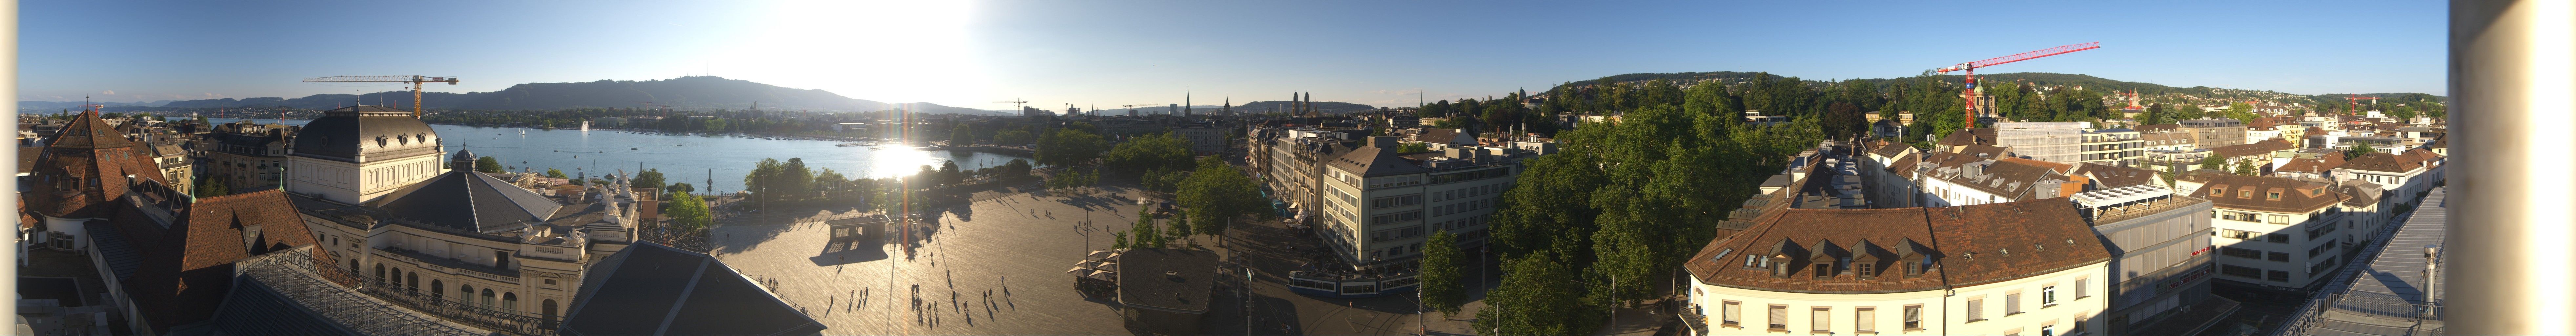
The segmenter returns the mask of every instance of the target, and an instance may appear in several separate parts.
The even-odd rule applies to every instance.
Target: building
[[[444,173],[412,183],[361,204],[339,204],[325,197],[295,196],[306,222],[319,224],[314,227],[329,254],[344,256],[345,264],[327,264],[363,279],[370,286],[402,288],[406,291],[374,293],[398,297],[424,310],[478,312],[470,318],[496,318],[553,322],[572,300],[591,265],[636,243],[639,225],[655,220],[656,191],[627,188],[625,179],[609,175],[607,185],[592,185],[568,196],[547,196],[471,169],[475,156],[459,150]]]
[[[2066,163],[2076,163],[2085,161],[2083,154],[2086,150],[2083,145],[2088,141],[2085,130],[2090,123],[2078,122],[2004,122],[1993,125],[1995,136],[1995,145],[2012,148],[2013,154],[2023,158],[2049,162]]]
[[[2274,169],[2270,176],[2330,181],[2339,179],[2334,171],[2347,162],[2340,153],[2327,153],[2313,157],[2291,159],[2286,163]]]
[[[1324,162],[1358,148],[1358,142],[1348,140],[1366,133],[1299,129],[1262,130],[1269,143],[1262,147],[1266,159],[1254,160],[1253,169],[1274,194],[1273,198],[1283,202],[1282,206],[1297,225],[1308,225],[1309,219],[1319,215],[1323,200],[1320,195]]]
[[[2209,281],[2215,270],[2210,245],[2211,219],[2202,215],[2212,210],[2211,201],[2178,194],[2158,184],[2133,184],[2123,187],[2109,188],[2078,194],[2072,200],[2100,239],[2107,243],[2112,256],[2105,281],[2110,298],[2107,329],[2114,335],[2138,334],[2136,328],[2154,322],[2159,314],[2194,305],[2210,297]]]
[[[2285,162],[2289,159],[2294,158],[2298,149],[2285,140],[2275,139],[2222,147],[2210,148],[2209,156],[2218,157],[2230,165],[2253,164],[2257,175],[2268,174],[2276,165],[2276,161]],[[2222,170],[2233,170],[2233,166]]]
[[[649,242],[643,242],[598,261],[591,269],[593,276],[580,279],[581,293],[572,302],[559,330],[561,335],[703,335],[726,334],[763,335],[818,335],[828,327],[716,258],[700,252],[690,251]]]
[[[2101,164],[2126,167],[2137,165],[2145,150],[2142,132],[2126,129],[2099,130],[2083,131],[2083,141],[2080,148],[2080,155],[2075,162],[2068,162],[2078,164]]]
[[[2191,135],[2194,145],[2204,148],[2211,148],[2245,144],[2245,124],[2240,120],[2224,118],[2205,118],[2180,121],[2176,132],[2181,132]]]
[[[2066,175],[2048,167],[2000,160],[1982,160],[1947,166],[1918,165],[1914,167],[1922,206],[1935,207],[2013,202],[2027,200],[2064,197],[2071,194],[2066,186],[2078,187],[2073,191],[2080,191],[2081,184],[2069,185],[2071,179]]]
[[[2394,194],[2398,204],[2410,204],[2417,194],[2428,191],[2443,178],[2442,157],[2423,149],[2416,149],[2399,154],[2376,152],[2360,156],[2331,169],[2333,176],[2349,183],[2370,183]]]
[[[2333,233],[2359,225],[2376,226],[2376,222],[2364,223],[2355,220],[2363,216],[2348,216],[2342,203],[2353,198],[2324,182],[2275,177],[2245,176],[2200,171],[2182,175],[2179,179],[2193,182],[2177,189],[2214,202],[2212,226],[2218,235],[2214,242],[2221,256],[2217,258],[2221,279],[2262,286],[2294,289],[2308,287],[2320,279],[2331,278],[2333,270],[2343,264],[2340,249],[2350,242],[2345,236]]]
[[[359,204],[445,172],[446,167],[441,162],[440,140],[427,124],[412,116],[410,111],[388,107],[360,105],[325,111],[324,116],[308,123],[294,139],[287,170],[293,174],[285,189],[298,195],[312,195],[339,204]]]
[[[2165,185],[2162,180],[2163,174],[2157,170],[2135,167],[2125,167],[2096,164],[2085,164],[2076,167],[2071,176],[2086,183],[2084,189],[2088,191],[2119,188],[2137,185]]]
[[[1201,332],[1203,320],[1214,305],[1211,300],[1219,272],[1217,268],[1219,257],[1213,251],[1157,248],[1140,248],[1119,252],[1115,258],[1117,281],[1117,299],[1124,309],[1119,311],[1129,327],[1155,334],[1195,334]]]
[[[1398,156],[1395,136],[1368,137],[1368,143],[1322,163],[1322,183],[1318,184],[1323,210],[1317,229],[1328,245],[1355,269],[1368,269],[1410,261],[1419,256],[1423,242],[1432,231],[1455,231],[1461,245],[1479,246],[1489,234],[1486,226],[1503,191],[1508,190],[1519,172],[1518,159],[1532,155],[1501,147],[1453,147],[1441,152]]]
[[[169,187],[181,194],[194,194],[193,182],[195,177],[193,161],[190,157],[189,152],[182,148],[182,143],[175,141],[163,141],[144,144],[149,150],[147,154],[154,157],[153,161],[162,169],[162,175],[170,181]]]
[[[1193,155],[1218,155],[1226,152],[1231,145],[1225,134],[1226,129],[1218,126],[1211,122],[1194,122],[1172,129],[1176,136],[1189,143]]]
[[[2111,256],[2080,214],[2062,198],[1952,207],[1848,210],[1787,209],[1775,201],[1741,210],[1720,225],[1720,235],[1684,263],[1690,280],[1681,319],[1700,334],[1721,335],[1810,334],[1855,335],[1878,334],[1997,334],[2062,335],[2103,333]],[[1978,232],[2013,232],[2005,236]]]
[[[1957,152],[1962,148],[1972,145],[1985,145],[1992,146],[1997,144],[1995,130],[1991,128],[1973,128],[1962,131],[1954,131],[1937,141],[1934,146],[1934,152]]]
[[[37,242],[51,248],[66,251],[81,251],[89,249],[87,224],[108,219],[130,200],[129,194],[152,194],[152,188],[166,188],[168,181],[145,147],[117,133],[98,116],[94,109],[77,115],[48,140],[32,166],[29,177],[21,180],[23,203],[39,217],[45,234],[37,235]],[[164,199],[178,198],[182,195],[165,195]]]
[[[244,191],[279,187],[286,172],[290,143],[302,128],[280,124],[264,125],[247,122],[238,122],[214,126],[214,131],[199,137],[197,144],[202,157],[194,169],[209,181],[221,181],[229,190]]]

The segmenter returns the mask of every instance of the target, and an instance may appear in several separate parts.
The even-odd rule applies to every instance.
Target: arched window
[[[513,312],[518,312],[516,305],[518,300],[514,293],[503,293],[501,297],[503,310]]]
[[[462,297],[458,301],[469,304],[473,303],[474,288],[469,284],[460,284],[460,289],[459,293]]]
[[[437,299],[443,299],[444,290],[443,281],[435,279],[433,279],[430,284],[430,290],[434,300]]]
[[[355,259],[351,259],[349,262],[349,272],[354,273],[361,272],[361,269],[359,261]]]
[[[419,290],[419,283],[417,273],[416,272],[407,275],[405,281],[406,287],[409,292],[417,293]]]
[[[546,321],[554,321],[557,315],[558,303],[552,299],[546,299],[541,302],[541,307],[542,315]]]
[[[381,263],[374,266],[374,277],[378,280],[385,280],[386,276],[386,267]]]
[[[495,297],[495,293],[492,289],[486,288],[481,291],[481,297],[479,303],[487,309],[492,308]]]
[[[403,271],[398,267],[391,267],[388,272],[389,276],[386,280],[389,283],[399,283],[403,278]]]

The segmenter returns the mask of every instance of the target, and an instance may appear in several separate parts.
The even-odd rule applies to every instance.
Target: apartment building
[[[2089,130],[2082,133],[2083,141],[2080,148],[2080,155],[2073,164],[2100,164],[2126,167],[2136,165],[2139,158],[2144,155],[2144,132],[2127,129],[2108,129],[2104,130]]]
[[[2132,184],[2124,187],[2108,188],[2079,194],[2070,198],[2101,240],[2107,243],[2113,256],[2105,282],[2110,292],[2108,330],[2113,335],[2135,334],[2132,329],[2153,321],[2158,314],[2195,304],[2210,297],[2209,281],[2215,271],[2213,255],[2210,251],[2211,219],[2203,215],[2212,209],[2213,202],[2176,193],[2160,184]]]
[[[1479,245],[1489,236],[1488,224],[1503,192],[1509,189],[1520,170],[1519,159],[1536,155],[1502,147],[1454,147],[1442,152],[1398,156],[1396,136],[1368,137],[1367,144],[1322,162],[1323,182],[1317,185],[1322,199],[1322,218],[1316,226],[1338,256],[1358,270],[1406,263],[1420,256],[1423,243],[1431,232],[1453,231],[1461,245]]]
[[[1720,226],[1742,229],[1711,241],[1683,264],[1690,276],[1681,318],[1696,335],[1812,334],[1817,335],[2064,335],[2105,333],[2103,319],[2109,303],[2109,262],[2114,259],[2074,207],[2061,198],[1940,208],[1861,209],[1788,209],[1785,192],[1755,197],[1757,202]],[[1937,235],[1932,232],[2013,232],[2007,235]]]
[[[2246,127],[2243,122],[2235,119],[2221,118],[2205,118],[2179,121],[2177,131],[2190,134],[2195,145],[2204,148],[2211,148],[2244,144]]]
[[[2084,129],[2089,127],[2089,123],[2079,122],[2005,122],[1994,124],[1995,145],[2012,149],[2014,156],[2047,162],[2068,163],[2084,162],[2085,145],[2088,140]]]
[[[2218,247],[2219,279],[2270,287],[2297,289],[2307,287],[2332,276],[2332,271],[2344,264],[2341,251],[2354,239],[2337,231],[2349,229],[2369,230],[2379,223],[2355,221],[2365,216],[2347,216],[2348,210],[2376,209],[2375,205],[2346,205],[2355,197],[2324,182],[2277,177],[2245,176],[2202,171],[2183,175],[2182,179],[2193,182],[2178,189],[2214,202],[2212,226],[2218,236],[2212,244]]]

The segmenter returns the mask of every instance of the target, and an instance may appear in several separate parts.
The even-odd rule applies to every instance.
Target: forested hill
[[[800,109],[838,111],[873,111],[901,107],[893,104],[845,97],[825,90],[788,88],[748,81],[708,76],[691,76],[664,80],[629,81],[605,80],[586,82],[520,84],[500,91],[459,93],[424,92],[424,107],[430,109],[509,110],[546,110],[607,107],[638,108],[666,104],[674,109],[744,109],[756,104],[763,108]],[[314,109],[328,109],[359,103],[410,106],[413,95],[407,90],[363,94],[322,94],[290,99],[275,97],[175,101],[161,107],[184,108],[274,106]],[[934,113],[1002,113],[991,111],[916,103],[915,110]]]
[[[2152,83],[2121,81],[2080,74],[2023,72],[2013,73],[1980,74],[1980,82],[2011,81],[2047,86],[2081,87],[2088,91],[2105,92],[2136,90],[2141,96],[2154,100],[2205,102],[2256,100],[2314,105],[2325,104],[2344,104],[2346,96],[2378,97],[2389,103],[2404,103],[2422,101],[2446,101],[2447,97],[2421,93],[2371,93],[2303,95],[2264,90],[2217,88],[2203,86],[2187,87],[2176,87]],[[1638,83],[1660,79],[1686,85],[1712,80],[1731,85],[1745,84],[1756,78],[1775,80],[1784,77],[1770,73],[1721,71],[1717,72],[1646,73],[1623,74],[1561,84],[1557,87],[1579,87],[1605,82]],[[1964,81],[1963,75],[1932,75],[1931,79],[1954,84]],[[1801,80],[1813,87],[1821,88],[1834,83],[1822,80]],[[1894,78],[1890,79],[1856,79],[1877,83],[1891,83],[1897,80],[1910,80],[1916,78]]]

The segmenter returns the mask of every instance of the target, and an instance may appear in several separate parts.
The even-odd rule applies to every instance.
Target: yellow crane
[[[413,85],[414,107],[411,111],[415,118],[420,118],[422,92],[421,87],[422,83],[442,82],[453,85],[458,83],[458,77],[444,77],[422,76],[412,75],[414,76],[340,76],[304,78],[303,82],[378,82],[409,83]]]
[[[1029,103],[1029,101],[1026,101],[1022,98],[1014,98],[1013,100],[1001,101],[993,101],[993,103],[1011,103],[1015,104],[1012,113],[1022,113],[1022,104]]]

